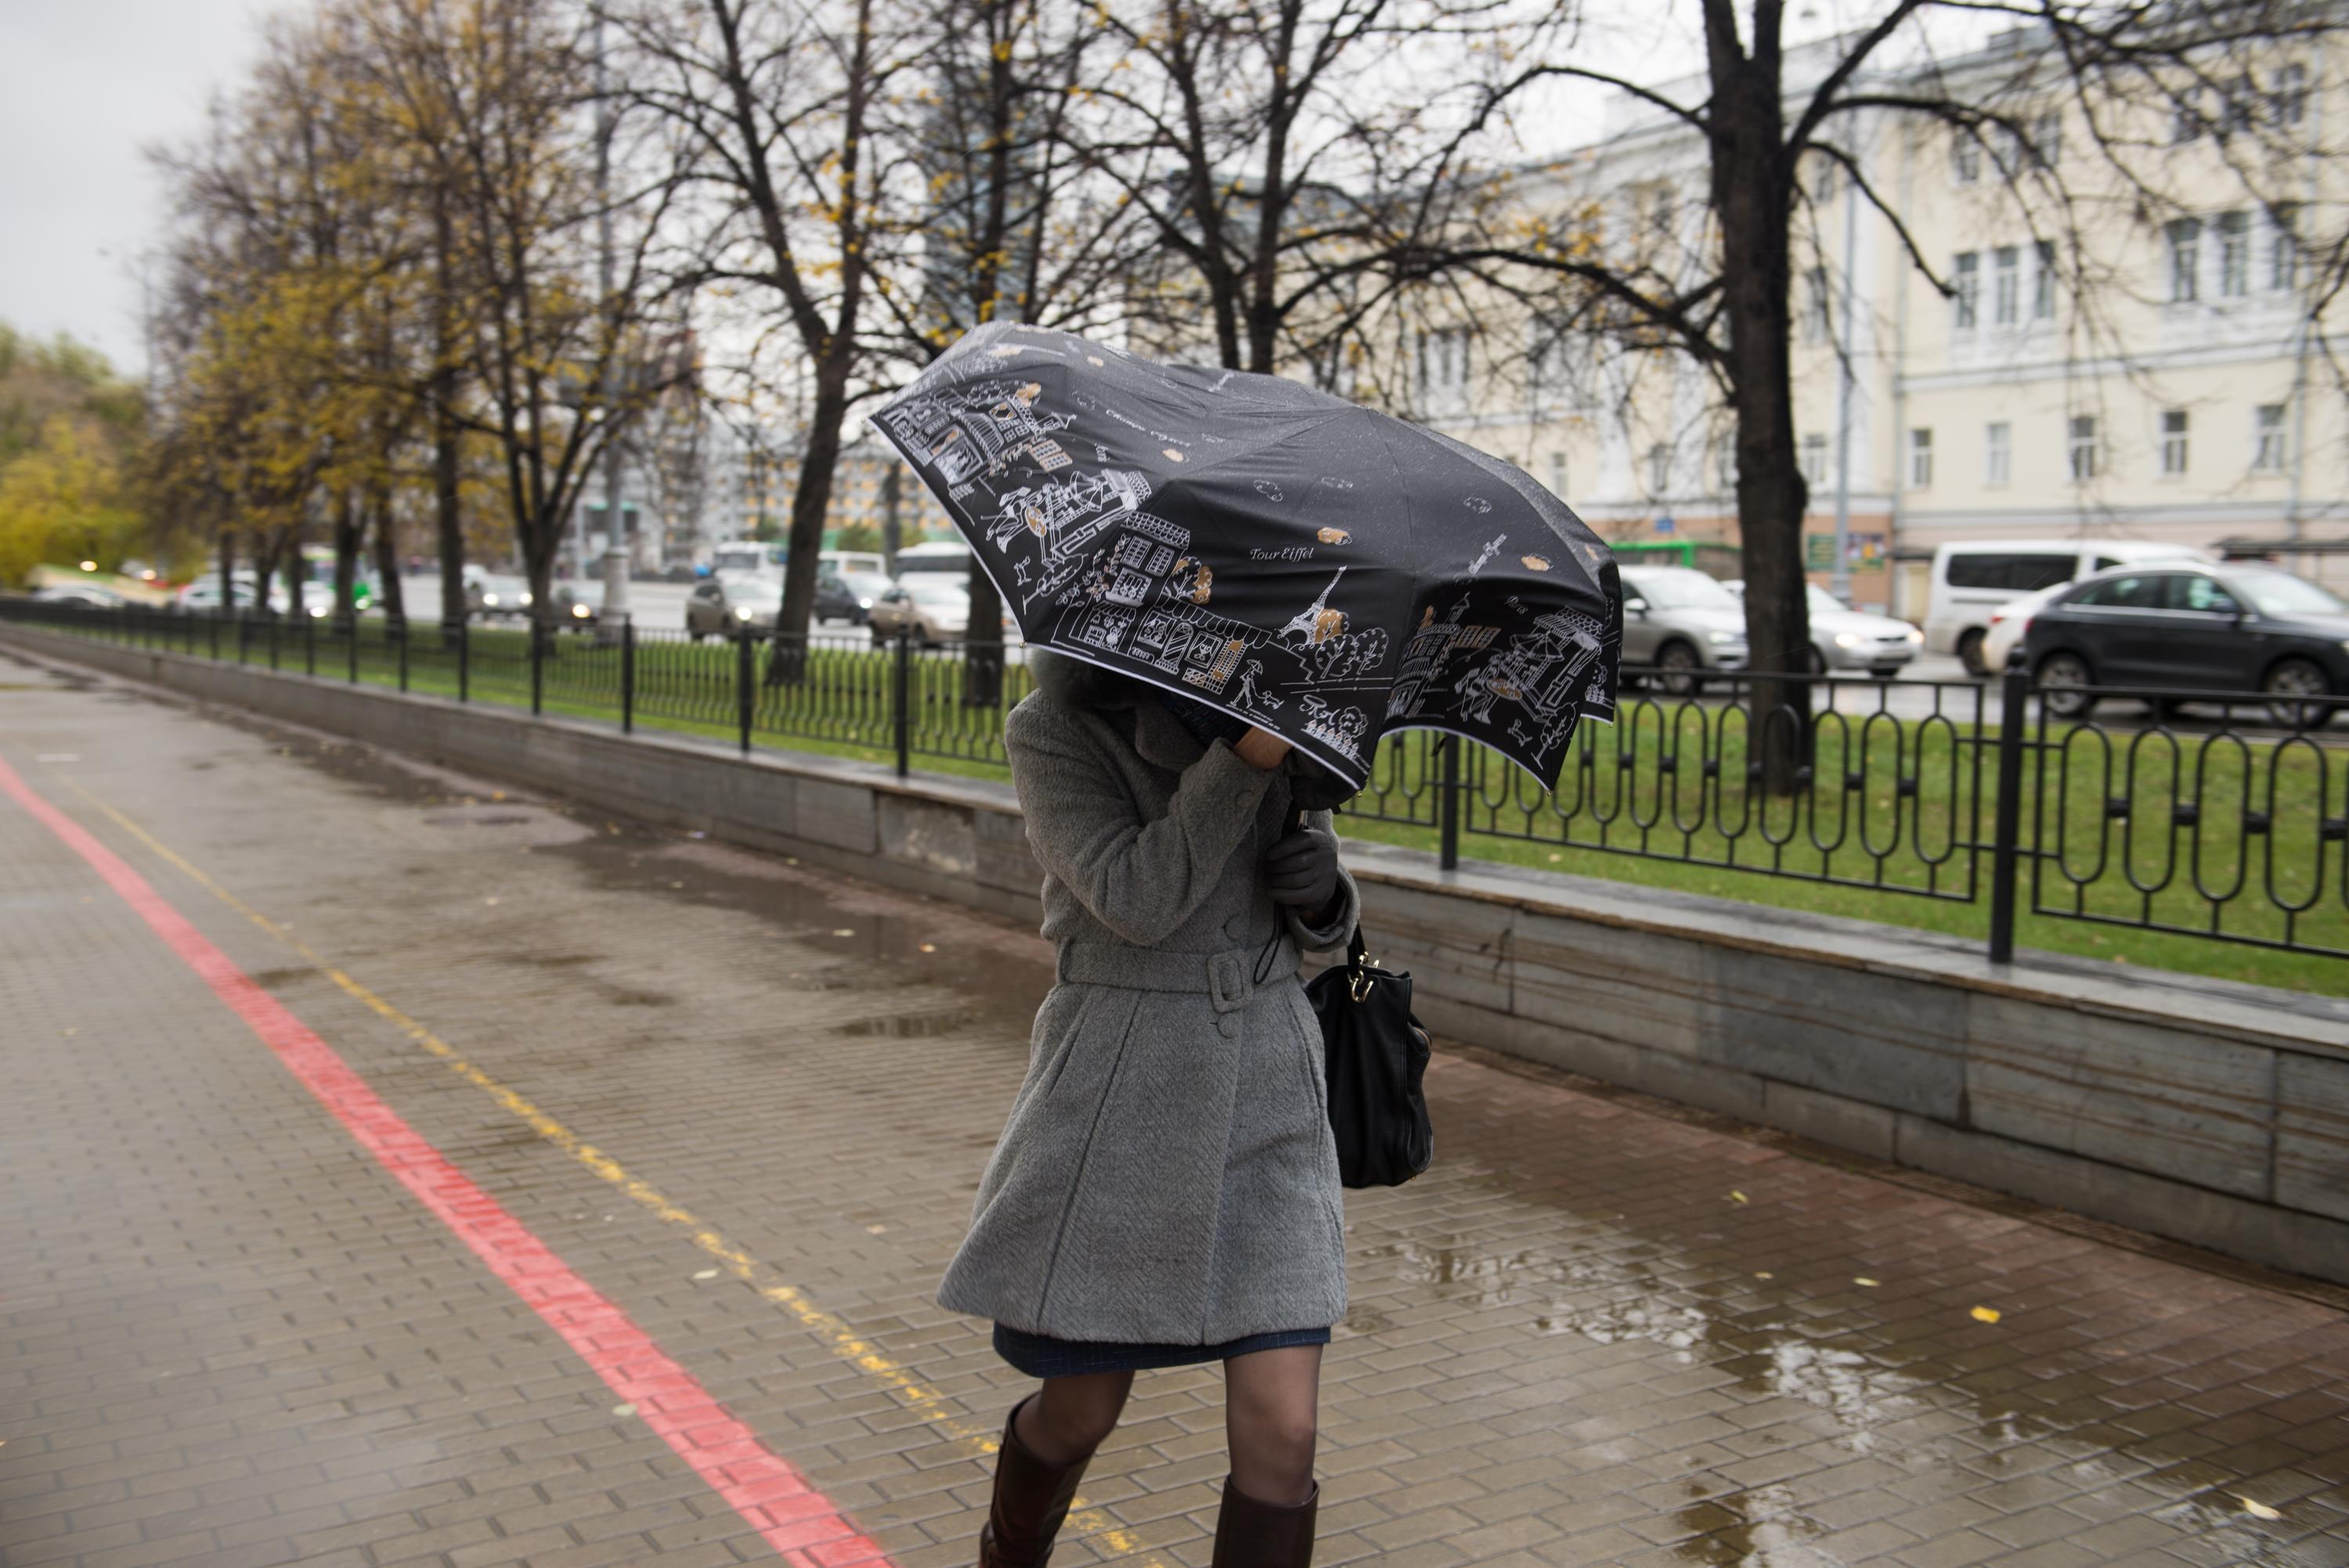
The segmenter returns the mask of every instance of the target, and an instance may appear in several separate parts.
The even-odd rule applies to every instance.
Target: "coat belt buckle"
[[[1246,1006],[1252,996],[1254,988],[1239,954],[1226,951],[1210,954],[1206,965],[1209,994],[1214,1010],[1219,1014],[1236,1011]]]

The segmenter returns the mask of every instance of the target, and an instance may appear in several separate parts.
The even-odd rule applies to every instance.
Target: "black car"
[[[2349,603],[2320,586],[2272,567],[2251,564],[2209,568],[2165,562],[2110,570],[2086,578],[2033,614],[2023,647],[2026,666],[2035,675],[2050,713],[2065,717],[2084,717],[2097,701],[2086,686],[2155,688],[2182,697],[2191,692],[2265,693],[2277,723],[2296,727],[2321,725],[2331,713],[2331,705],[2292,703],[2290,698],[2349,694]]]
[[[819,624],[840,619],[859,625],[867,624],[874,602],[895,585],[886,575],[856,570],[840,571],[826,565],[820,568],[812,614]]]

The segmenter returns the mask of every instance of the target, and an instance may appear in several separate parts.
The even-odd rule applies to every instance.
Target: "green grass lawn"
[[[1495,755],[1471,748],[1463,757],[1463,857],[1986,938],[1996,786],[1995,725],[1978,735],[1972,718],[1822,720],[1809,786],[1792,799],[1766,797],[1747,783],[1744,716],[1733,707],[1630,703],[1618,727],[1585,726],[1555,796]],[[2349,995],[2349,958],[2251,945],[2255,940],[2349,952],[2342,824],[2349,816],[2349,752],[2304,738],[2114,733],[2051,730],[2046,755],[2026,754],[2022,841],[2044,848],[2023,863],[2017,928],[2022,945],[2332,995]],[[842,635],[812,650],[801,683],[768,686],[760,648],[753,744],[894,763],[893,655]],[[967,704],[958,659],[923,654],[907,671],[916,769],[1002,779],[1001,712],[1028,689],[1025,666],[1007,665],[998,703]],[[735,646],[642,637],[636,647],[636,726],[731,742],[737,738]],[[1350,835],[1433,851],[1438,846],[1431,737],[1412,733],[1382,748],[1372,789],[1341,823]],[[619,720],[620,651],[585,634],[554,635],[543,667],[543,711],[599,722]],[[469,695],[473,701],[529,706],[529,639],[522,629],[485,625],[471,633]],[[409,648],[409,688],[450,696],[459,689],[454,651],[420,628]],[[347,679],[349,647],[326,634],[279,644],[278,666]],[[398,658],[380,623],[361,623],[357,676],[368,685],[396,684]],[[2231,941],[2032,913],[2034,874],[2043,908],[2227,934]],[[266,663],[266,645],[254,642],[247,662]]]

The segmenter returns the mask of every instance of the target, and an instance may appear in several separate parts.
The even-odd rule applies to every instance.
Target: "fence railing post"
[[[282,617],[271,614],[267,623],[267,649],[269,668],[274,671],[279,667],[279,652],[281,624]]]
[[[398,641],[398,689],[404,694],[408,692],[409,686],[409,674],[408,624],[403,615],[395,619],[387,617],[387,629],[389,634],[395,635]]]
[[[1457,869],[1459,862],[1459,814],[1458,810],[1460,737],[1442,734],[1435,742],[1441,759],[1440,791],[1440,868],[1446,871]]]
[[[458,700],[462,704],[470,701],[470,618],[459,623],[457,627],[458,645]]]
[[[358,648],[360,623],[354,617],[345,624],[346,645],[346,673],[348,683],[355,685],[359,681],[359,667]]]
[[[1993,833],[1989,947],[1990,960],[2000,965],[2013,961],[2015,908],[2019,872],[2025,716],[2030,681],[2023,670],[2009,668],[2001,682],[2002,708]]]
[[[216,662],[221,657],[220,642],[220,615],[215,613],[207,617],[209,651],[209,656]]]
[[[734,639],[736,657],[735,679],[739,748],[746,757],[750,749],[750,738],[753,716],[753,686],[755,665],[753,637],[747,626],[737,629]]]
[[[635,689],[636,640],[632,617],[623,617],[620,636],[620,686],[622,730],[624,734],[632,734]]]
[[[529,624],[529,647],[531,708],[533,717],[541,716],[543,709],[543,670],[545,625],[534,611]]]
[[[893,728],[896,775],[902,779],[910,775],[912,631],[910,627],[901,626],[896,636],[892,670]]]
[[[316,618],[305,616],[305,676],[315,676],[316,673]]]

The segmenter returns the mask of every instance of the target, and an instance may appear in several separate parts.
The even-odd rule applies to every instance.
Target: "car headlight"
[[[859,609],[870,610],[874,603],[871,597],[859,597],[856,602]]]
[[[751,618],[752,611],[747,606],[739,606],[734,609],[733,614],[735,618],[740,622],[747,622]]]
[[[521,593],[518,603],[521,607],[529,607],[533,603],[533,596],[530,592],[525,591]]]
[[[1907,640],[1913,645],[1921,645],[1924,637],[1921,630],[1912,627],[1907,630],[1905,634]]]
[[[1744,642],[1744,638],[1739,634],[1728,632],[1716,631],[1707,634],[1707,641],[1714,646],[1726,646],[1741,645]]]
[[[1833,640],[1836,645],[1841,648],[1849,649],[1859,645],[1863,639],[1854,633],[1847,632],[1836,634]]]
[[[324,618],[328,612],[323,607],[312,607],[308,613],[313,618]]]
[[[591,608],[584,603],[574,603],[570,609],[574,618],[588,618],[592,613]]]
[[[485,606],[492,607],[497,606],[500,602],[498,596],[494,593],[483,593],[482,602]]]

